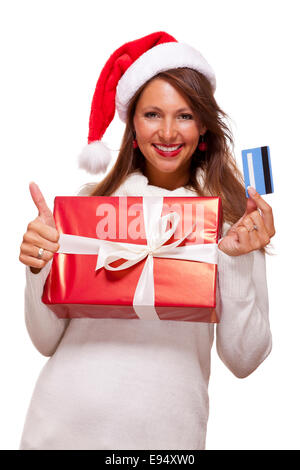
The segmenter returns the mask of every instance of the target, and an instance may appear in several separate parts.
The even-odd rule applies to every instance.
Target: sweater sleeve
[[[26,327],[32,342],[41,354],[48,357],[54,354],[70,322],[70,319],[61,319],[57,317],[41,299],[43,292],[44,285],[51,268],[53,260],[50,260],[38,274],[32,273],[29,266],[25,266],[26,272],[25,297],[25,321]],[[96,183],[88,183],[75,192],[79,196],[87,196],[91,191],[95,187]]]
[[[26,327],[32,342],[39,352],[45,356],[52,356],[56,350],[59,343],[70,321],[69,319],[60,319],[49,309],[47,305],[42,302],[41,297],[42,297],[44,284],[51,268],[52,260],[46,264],[38,274],[32,273],[29,266],[25,266],[26,272],[25,299],[25,321]]]
[[[216,342],[217,352],[220,358],[233,374],[240,378],[248,376],[261,364],[271,351],[272,345],[272,340],[269,322],[269,311],[265,256],[261,251],[257,250],[247,254],[235,257],[227,255],[219,249],[219,256],[218,272],[219,292],[218,307],[220,311],[221,319],[216,328]]]

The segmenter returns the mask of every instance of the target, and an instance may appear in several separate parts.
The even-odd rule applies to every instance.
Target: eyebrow
[[[149,106],[143,108],[142,111],[143,112],[150,108],[158,111],[162,111],[159,107],[155,106],[153,106],[149,105]],[[175,111],[177,112],[184,112],[186,111],[191,112],[191,109],[186,107],[182,108],[179,109]]]

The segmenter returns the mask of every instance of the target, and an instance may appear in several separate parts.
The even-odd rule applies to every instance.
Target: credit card
[[[253,186],[260,195],[266,194],[274,192],[272,172],[271,165],[270,155],[270,151],[268,146],[242,150],[242,157],[244,177],[246,196],[249,197],[247,189],[248,186]]]

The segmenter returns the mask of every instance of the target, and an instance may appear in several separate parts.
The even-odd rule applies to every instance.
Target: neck
[[[148,179],[150,185],[157,186],[171,191],[183,186],[187,184],[189,180],[189,170],[183,172],[181,168],[180,171],[169,173],[160,172],[155,168],[147,166],[145,171],[147,171],[145,175]]]

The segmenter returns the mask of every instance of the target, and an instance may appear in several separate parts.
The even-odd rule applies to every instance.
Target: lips
[[[152,144],[157,153],[162,156],[167,157],[173,157],[179,154],[184,144],[160,145],[162,144]]]

